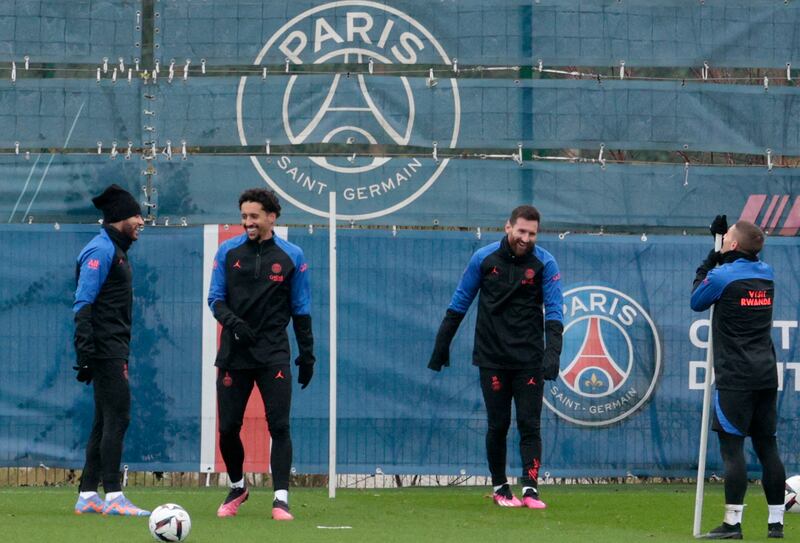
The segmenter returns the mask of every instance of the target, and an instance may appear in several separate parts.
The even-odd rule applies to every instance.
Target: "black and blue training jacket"
[[[537,245],[527,254],[518,257],[511,251],[506,235],[501,240],[481,248],[473,254],[448,307],[447,313],[459,322],[479,293],[479,301],[473,353],[473,364],[480,367],[502,369],[541,369],[549,363],[557,366],[560,353],[563,328],[563,299],[560,274],[557,263],[551,254]],[[438,338],[445,339],[448,345],[451,338]]]
[[[301,357],[299,363],[313,363],[313,339],[310,320],[310,308],[311,300],[308,267],[302,250],[297,246],[274,235],[269,239],[262,241],[249,240],[246,233],[224,242],[218,250],[214,263],[208,298],[208,303],[215,317],[223,326],[220,348],[216,360],[216,366],[227,369],[247,369],[289,364],[290,350],[286,327],[292,319]],[[232,328],[242,321],[247,324],[257,337],[253,345],[242,345],[234,340]]]
[[[771,267],[755,257],[736,251],[721,254],[722,264],[715,269],[709,259],[698,268],[691,299],[691,308],[699,312],[715,306],[712,328],[716,387],[723,390],[759,390],[777,388],[778,382],[775,350],[772,339],[774,292],[774,275]]]
[[[77,286],[73,307],[75,326],[74,343],[79,364],[89,364],[91,360],[110,359],[128,359],[131,334],[132,306],[132,271],[126,252],[132,241],[112,226],[105,226],[82,250],[77,259],[76,266]]]

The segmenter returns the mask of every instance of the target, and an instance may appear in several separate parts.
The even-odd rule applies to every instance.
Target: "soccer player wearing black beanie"
[[[103,214],[103,228],[83,249],[77,259],[77,287],[73,309],[75,324],[75,338],[77,380],[93,387],[95,410],[93,424],[86,450],[86,459],[82,474],[75,514],[100,513],[105,515],[146,516],[151,513],[132,504],[122,493],[120,467],[124,436],[130,420],[130,391],[128,381],[128,366],[132,305],[132,272],[127,253],[132,243],[138,239],[143,222],[140,205],[131,194],[116,184],[112,184],[91,201]],[[105,500],[99,497],[97,490],[101,482],[105,491]]]

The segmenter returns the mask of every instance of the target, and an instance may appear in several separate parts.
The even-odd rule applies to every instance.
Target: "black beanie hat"
[[[141,215],[142,211],[140,205],[130,193],[116,184],[113,184],[108,187],[99,195],[92,199],[94,206],[103,212],[103,219],[104,223],[108,224],[124,220],[137,215]]]

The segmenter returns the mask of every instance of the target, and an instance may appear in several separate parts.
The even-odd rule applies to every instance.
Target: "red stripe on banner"
[[[781,230],[779,235],[786,236],[795,236],[800,228],[800,195],[795,200],[795,201]]]
[[[740,216],[739,220],[744,220],[755,223],[761,209],[767,197],[765,194],[753,194],[749,196]]]
[[[760,225],[761,228],[764,229],[768,223],[776,204],[779,198],[780,197],[776,195],[771,198],[770,204],[764,216]]]
[[[785,207],[789,199],[789,195],[785,195],[780,199],[780,203],[774,215],[769,227],[769,230],[772,231],[774,230],[782,215]]]
[[[271,440],[266,421],[266,417],[262,398],[258,388],[254,387],[245,411],[242,429],[240,433],[245,452],[244,472],[251,472],[264,473],[269,472]],[[242,234],[245,230],[240,226],[219,227],[219,245],[227,240]],[[219,447],[219,417],[217,413],[216,451],[215,456],[215,471],[220,472],[227,471],[222,459]],[[217,347],[219,349],[222,327],[217,325]]]

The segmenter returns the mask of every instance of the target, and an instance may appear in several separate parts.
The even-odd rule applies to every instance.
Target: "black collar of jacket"
[[[127,253],[127,251],[130,247],[133,241],[128,237],[114,227],[109,225],[103,225],[103,227],[114,244],[118,246],[123,252]]]
[[[755,262],[759,260],[757,256],[746,253],[739,251],[733,250],[722,254],[721,260],[721,264],[730,263],[740,259],[744,259]]]
[[[246,242],[252,246],[252,247],[256,248],[260,246],[263,247],[268,247],[275,244],[275,237],[274,232],[271,237],[265,240],[253,240],[248,237]]]
[[[517,256],[512,250],[508,240],[508,235],[504,235],[501,241],[501,247],[500,254],[505,260],[515,262],[524,262],[532,259],[535,246],[531,250],[530,252],[521,256]]]

